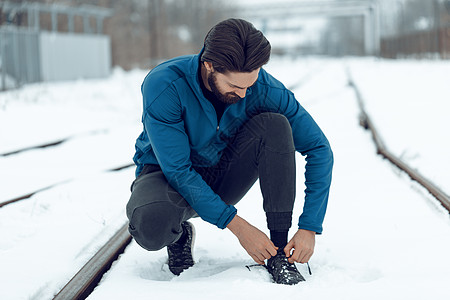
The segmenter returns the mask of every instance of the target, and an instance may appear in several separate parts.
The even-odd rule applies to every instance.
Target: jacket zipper
[[[220,121],[218,122],[216,123],[218,123],[216,128],[216,132],[218,132],[220,128],[220,124],[223,118],[223,117],[232,104],[231,104],[227,106],[222,115],[222,117]],[[216,121],[217,119],[217,113],[216,115]]]

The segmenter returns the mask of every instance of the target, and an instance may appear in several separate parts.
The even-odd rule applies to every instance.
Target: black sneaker
[[[302,281],[305,281],[304,277],[302,276],[294,264],[289,263],[288,259],[285,255],[284,251],[280,248],[275,256],[271,257],[267,262],[267,268],[270,274],[272,275],[274,282],[279,284],[294,285]]]
[[[168,257],[168,262],[169,268],[172,273],[176,275],[180,275],[183,271],[194,265],[193,252],[193,246],[195,238],[195,231],[194,227],[192,223],[186,221],[181,224],[183,229],[184,233],[180,240],[168,246],[167,245]]]

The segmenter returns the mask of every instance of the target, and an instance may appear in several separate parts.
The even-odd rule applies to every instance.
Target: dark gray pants
[[[263,207],[266,214],[269,229],[282,231],[290,229],[295,195],[295,149],[292,134],[292,130],[288,121],[283,115],[274,113],[262,113],[255,116],[242,126],[231,143],[224,151],[219,163],[213,167],[203,168],[196,168],[196,170],[208,184],[221,198],[225,203],[233,205],[241,200],[259,177],[263,200]],[[158,166],[147,165],[133,183],[131,197],[127,205],[127,214],[129,221],[129,231],[139,245],[148,250],[155,251],[173,243],[180,237],[182,232],[181,223],[197,215],[184,198],[169,185],[164,175]]]

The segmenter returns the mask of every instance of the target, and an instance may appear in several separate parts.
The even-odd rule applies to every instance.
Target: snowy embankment
[[[391,151],[442,189],[446,194],[450,196],[450,155],[450,120],[449,116],[450,108],[449,96],[450,92],[449,82],[450,66],[450,61],[422,61],[412,63],[406,60],[394,61],[361,60],[349,62],[350,68],[356,84],[360,87],[362,95],[366,101],[366,108],[382,136],[383,140]]]
[[[21,89],[0,93],[0,154],[68,138],[66,142],[53,147],[30,150],[7,156],[0,156],[0,202],[24,195],[41,188],[56,184],[53,188],[41,192],[28,199],[0,208],[0,280],[2,284],[0,299],[50,299],[95,253],[126,220],[124,207],[129,195],[129,188],[134,176],[134,167],[117,172],[107,172],[107,170],[131,163],[136,137],[140,130],[140,83],[145,75],[144,71],[124,72],[117,69],[109,79],[31,85]]]
[[[31,85],[25,88],[2,93],[0,103],[0,154],[66,139],[68,140],[56,147],[30,150],[0,158],[2,169],[0,173],[1,187],[0,202],[33,192],[38,189],[85,175],[130,163],[136,133],[139,129],[139,113],[140,109],[139,98],[139,83],[144,73],[138,72],[126,74],[118,70],[109,80],[99,80]]]
[[[282,286],[273,284],[265,270],[257,267],[248,271],[245,265],[254,263],[227,229],[222,231],[198,219],[193,220],[197,230],[195,253],[196,265],[176,278],[167,268],[165,251],[147,252],[132,242],[89,299],[222,299],[237,298],[262,299],[284,297],[312,299],[448,299],[450,295],[446,287],[450,274],[450,223],[448,217],[429,195],[377,155],[369,133],[358,126],[358,109],[353,90],[347,86],[345,66],[349,66],[366,99],[369,113],[386,110],[384,103],[395,103],[387,115],[396,116],[406,124],[411,121],[401,111],[412,101],[420,104],[422,88],[419,84],[409,85],[409,69],[421,66],[434,70],[438,81],[443,71],[441,64],[417,62],[393,62],[353,59],[346,62],[327,59],[311,58],[295,61],[274,59],[266,68],[289,86],[300,84],[294,90],[297,98],[314,117],[328,137],[335,153],[333,181],[323,235],[317,237],[316,250],[311,262],[313,276],[308,275],[304,265],[297,266],[308,281],[296,286]],[[0,201],[19,191],[32,190],[39,185],[51,183],[60,178],[71,178],[69,182],[35,195],[30,199],[0,208],[0,299],[50,299],[76,271],[125,220],[124,210],[134,169],[128,169],[118,172],[103,171],[129,162],[133,153],[133,142],[140,130],[140,103],[139,86],[145,72],[117,73],[107,80],[35,85],[16,91],[0,94],[0,153],[71,136],[76,136],[60,146],[35,150],[0,158]],[[256,184],[237,206],[239,214],[267,233],[259,188]],[[440,155],[398,140],[393,123],[387,130],[382,127],[383,119],[376,118],[376,123],[388,147],[394,151],[398,148],[390,143],[390,139],[424,157],[429,155],[435,174],[446,174]],[[450,150],[448,139],[442,138],[434,123],[448,121],[444,114],[423,114],[423,126],[436,148]],[[396,78],[398,84],[413,89],[408,99],[393,97],[387,102],[377,101],[373,91],[385,91],[387,96],[398,94],[387,79],[393,74],[404,74]],[[301,213],[303,193],[303,158],[298,154],[297,197],[294,219]],[[443,98],[435,97],[434,110],[439,111],[449,107]],[[432,79],[425,88],[432,90]]]

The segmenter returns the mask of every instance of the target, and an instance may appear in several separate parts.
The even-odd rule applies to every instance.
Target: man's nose
[[[234,92],[241,98],[244,98],[246,94],[247,88],[243,89],[239,89]]]

